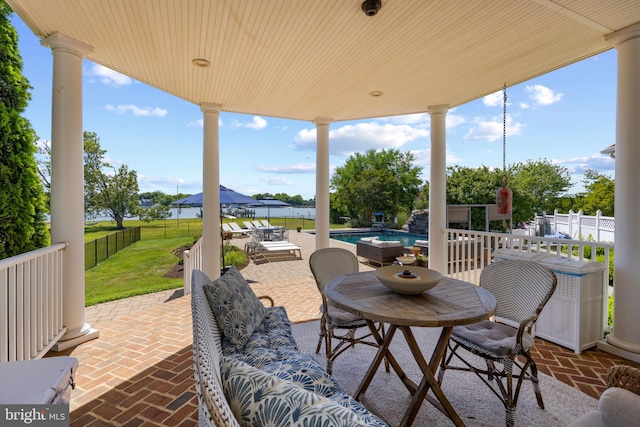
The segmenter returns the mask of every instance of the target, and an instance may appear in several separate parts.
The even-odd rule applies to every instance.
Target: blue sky
[[[86,60],[83,64],[84,131],[96,132],[111,164],[117,167],[123,163],[137,172],[140,192],[159,190],[170,195],[178,192],[192,194],[202,191],[202,114],[199,107]],[[569,193],[583,191],[582,180],[585,169],[595,169],[614,178],[614,160],[599,152],[615,142],[616,53],[613,49],[602,54],[509,88],[507,112],[507,164],[546,159],[568,167],[574,184]],[[220,116],[220,184],[247,195],[258,193],[285,193],[309,199],[315,196],[315,127],[314,123],[222,112]],[[429,115],[424,114],[348,122],[335,122],[330,127],[330,164],[332,168],[342,166],[351,154],[369,149],[393,148],[414,153],[417,165],[423,168],[423,180],[429,178],[430,128]],[[502,91],[450,110],[447,117],[447,164],[476,168],[483,165],[502,168]],[[23,74],[30,80],[32,99],[25,113],[40,139],[51,140],[51,101],[52,55],[49,49],[41,46],[37,37],[14,15],[11,20],[19,35],[19,47],[24,65]]]

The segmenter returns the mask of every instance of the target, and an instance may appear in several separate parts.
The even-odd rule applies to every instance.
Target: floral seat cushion
[[[333,427],[386,426],[383,422],[369,413],[364,414],[342,404],[304,389],[293,383],[253,367],[234,358],[222,356],[220,365],[223,390],[231,409],[241,426],[245,427],[278,426],[322,426]]]

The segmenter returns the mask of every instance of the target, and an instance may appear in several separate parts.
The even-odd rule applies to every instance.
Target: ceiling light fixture
[[[381,91],[373,91],[369,93],[370,96],[375,97],[379,97],[383,95],[385,93]]]
[[[379,0],[365,0],[362,4],[361,8],[365,15],[370,16],[374,16],[377,14],[381,7],[381,1]]]
[[[206,67],[210,66],[210,62],[208,60],[201,58],[197,58],[192,60],[193,65],[200,67]]]

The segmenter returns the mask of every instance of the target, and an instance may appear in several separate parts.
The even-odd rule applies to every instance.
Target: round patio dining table
[[[384,418],[375,407],[375,403],[366,397],[365,393],[377,371],[381,362],[386,358],[396,373],[413,396],[400,424],[402,426],[411,426],[424,400],[428,401],[450,418],[458,426],[465,426],[451,405],[435,378],[435,373],[444,354],[453,327],[482,321],[494,314],[496,306],[495,297],[487,290],[470,283],[447,277],[443,277],[439,284],[433,288],[418,295],[408,295],[396,293],[379,282],[373,271],[352,274],[338,277],[327,284],[326,297],[337,306],[366,320],[372,333],[379,345],[378,351],[359,386],[354,397]],[[402,332],[412,353],[423,375],[419,385],[410,380],[399,365],[390,350],[390,345],[398,328]],[[441,327],[442,330],[428,364],[412,332],[410,327]],[[383,322],[389,326],[384,336],[379,335],[374,322]],[[427,395],[430,388],[436,398]]]

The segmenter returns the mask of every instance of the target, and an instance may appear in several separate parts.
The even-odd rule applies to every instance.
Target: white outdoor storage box
[[[597,341],[603,339],[603,321],[604,291],[603,274],[605,270],[605,265],[598,262],[589,262],[563,259],[552,256],[547,256],[535,260],[553,271],[557,277],[557,288],[543,310],[536,324],[535,332],[536,336],[574,350],[578,354],[588,348],[595,346]]]
[[[510,249],[499,249],[494,251],[492,255],[495,261],[512,260],[518,260],[535,261],[540,258],[548,256],[546,254],[523,252]]]
[[[70,404],[71,390],[75,385],[74,380],[78,365],[78,361],[75,357],[59,356],[26,361],[0,362],[0,403],[5,404]]]

